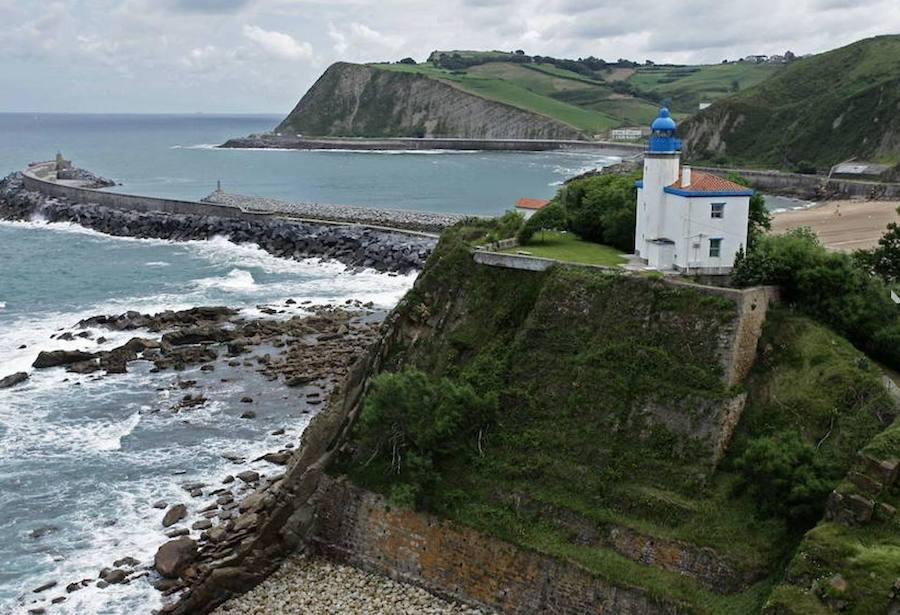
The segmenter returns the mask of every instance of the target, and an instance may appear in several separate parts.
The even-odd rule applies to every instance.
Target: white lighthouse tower
[[[638,181],[635,239],[635,251],[651,268],[661,270],[676,270],[690,273],[723,274],[731,271],[737,251],[746,244],[750,197],[754,192],[745,187],[712,174],[693,170],[680,164],[681,141],[675,137],[677,126],[665,107],[651,125],[649,149],[645,152],[643,181]]]

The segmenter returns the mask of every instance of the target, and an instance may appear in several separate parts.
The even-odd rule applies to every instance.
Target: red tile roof
[[[515,205],[517,208],[530,209],[540,209],[546,206],[550,201],[546,200],[529,198],[521,198],[516,201]]]
[[[749,189],[746,187],[718,176],[700,171],[691,171],[691,183],[687,186],[682,185],[682,176],[674,183],[668,186],[672,188],[700,192],[722,192],[745,191]]]

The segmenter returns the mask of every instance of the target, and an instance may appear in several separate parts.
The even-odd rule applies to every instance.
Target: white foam
[[[174,145],[169,148],[175,150],[181,149],[194,150],[210,150],[219,148],[217,144],[196,144],[192,145]]]
[[[166,267],[170,266],[170,263],[163,261],[151,261],[144,264],[146,265],[144,266],[157,268]]]
[[[0,310],[2,310],[6,308],[6,303],[1,301],[0,302]]]
[[[199,279],[195,283],[198,288],[205,289],[217,289],[226,291],[243,292],[253,289],[256,285],[255,281],[251,272],[239,269],[233,269],[227,275],[220,277]]]

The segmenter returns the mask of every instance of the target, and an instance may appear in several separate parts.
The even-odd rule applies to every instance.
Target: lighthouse
[[[736,254],[746,245],[750,198],[753,192],[745,187],[712,174],[681,166],[681,141],[676,137],[677,125],[667,108],[662,108],[652,123],[648,150],[644,154],[643,179],[636,183],[637,193],[635,252],[651,269],[698,274],[728,274],[733,267]]]

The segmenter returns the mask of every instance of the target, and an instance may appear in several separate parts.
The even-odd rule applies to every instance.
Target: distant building
[[[550,201],[546,200],[529,198],[521,198],[516,201],[515,206],[516,210],[523,215],[526,220],[532,216],[537,211],[548,205]]]
[[[743,57],[744,62],[759,64],[767,62],[769,56],[762,54],[754,54]]]
[[[708,102],[700,102],[697,108],[701,111],[711,106],[712,103]]]
[[[688,273],[723,274],[731,271],[737,252],[746,245],[750,198],[752,190],[714,175],[682,167],[680,161],[681,140],[674,137],[677,125],[664,107],[651,125],[652,134],[648,151],[644,153],[644,179],[637,182],[637,210],[635,236],[635,252],[652,268],[659,270],[676,270]]]
[[[617,141],[637,141],[641,139],[643,135],[643,131],[639,128],[617,128],[610,131],[609,136],[610,140]]]

